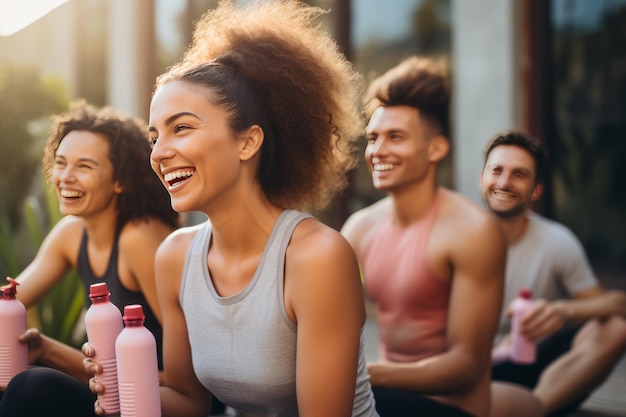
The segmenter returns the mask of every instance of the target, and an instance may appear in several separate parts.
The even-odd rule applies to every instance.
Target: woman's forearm
[[[44,335],[42,335],[42,354],[39,360],[43,363],[52,368],[56,369],[74,377],[88,384],[88,382],[92,375],[86,373],[82,363],[84,356],[81,351]]]

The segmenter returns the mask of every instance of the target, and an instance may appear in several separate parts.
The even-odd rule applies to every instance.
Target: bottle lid
[[[532,290],[528,288],[521,288],[519,291],[519,296],[522,298],[526,299],[530,299],[532,296]]]
[[[17,285],[20,285],[20,283],[14,279],[10,277],[6,277],[7,281],[10,283],[4,286],[0,287],[0,291],[2,291],[2,298],[7,299],[15,299],[17,292],[17,288],[16,290]]]
[[[143,311],[142,305],[138,304],[135,304],[131,305],[126,305],[124,308],[124,314],[123,318],[125,321],[128,320],[144,320],[145,318]]]
[[[108,290],[107,284],[105,283],[96,283],[90,285],[90,290],[89,297],[92,301],[94,298],[101,297],[110,296],[110,292]]]

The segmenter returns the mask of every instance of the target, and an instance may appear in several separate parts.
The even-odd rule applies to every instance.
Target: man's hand
[[[559,302],[549,302],[544,299],[539,299],[534,302],[532,308],[521,321],[522,333],[530,340],[537,340],[552,334],[561,329],[566,324],[566,318],[564,310]]]
[[[374,362],[367,364],[368,373],[370,378],[370,384],[373,386],[385,386],[385,372],[388,368],[387,364],[383,362]]]

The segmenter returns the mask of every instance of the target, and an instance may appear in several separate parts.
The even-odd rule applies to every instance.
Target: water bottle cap
[[[90,285],[90,289],[89,298],[93,300],[94,298],[99,297],[109,296],[110,294],[106,283],[95,283],[97,284],[92,284]]]
[[[519,291],[519,295],[521,298],[530,299],[532,296],[532,290],[528,288],[521,288]]]
[[[144,320],[145,316],[144,317],[142,305],[138,304],[134,304],[132,305],[126,305],[124,308],[124,314],[123,319],[126,320]]]
[[[2,291],[2,298],[9,299],[15,299],[15,297],[17,293],[17,288],[16,290],[17,285],[20,285],[19,282],[14,279],[10,277],[6,277],[7,281],[10,283],[4,286],[0,287],[0,291]]]

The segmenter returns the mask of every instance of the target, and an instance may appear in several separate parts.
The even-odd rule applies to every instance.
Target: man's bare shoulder
[[[341,232],[352,245],[359,255],[362,250],[368,245],[369,238],[379,221],[391,210],[392,204],[390,197],[386,197],[366,207],[355,212],[347,219],[342,228]]]
[[[445,194],[444,195],[440,213],[446,216],[446,221],[454,221],[455,219],[461,223],[478,222],[485,222],[492,223],[495,219],[492,214],[472,200],[456,191],[445,189],[441,191]]]
[[[478,282],[496,280],[501,280],[504,273],[504,265],[506,257],[506,242],[503,230],[496,217],[491,213],[468,198],[454,191],[446,191],[438,215],[433,231],[430,246],[433,254],[441,255],[449,265],[453,266],[454,276],[469,278],[473,281]],[[443,270],[442,264],[434,262]]]
[[[463,236],[466,241],[476,239],[480,239],[490,235],[497,240],[503,239],[503,232],[499,223],[494,215],[467,197],[455,191],[449,190],[444,190],[444,199],[442,203],[438,218],[438,227],[443,229],[451,235],[456,237]]]
[[[346,229],[366,227],[378,221],[382,215],[389,212],[392,203],[390,197],[386,197],[368,206],[356,211],[348,217],[342,229],[342,233]]]

